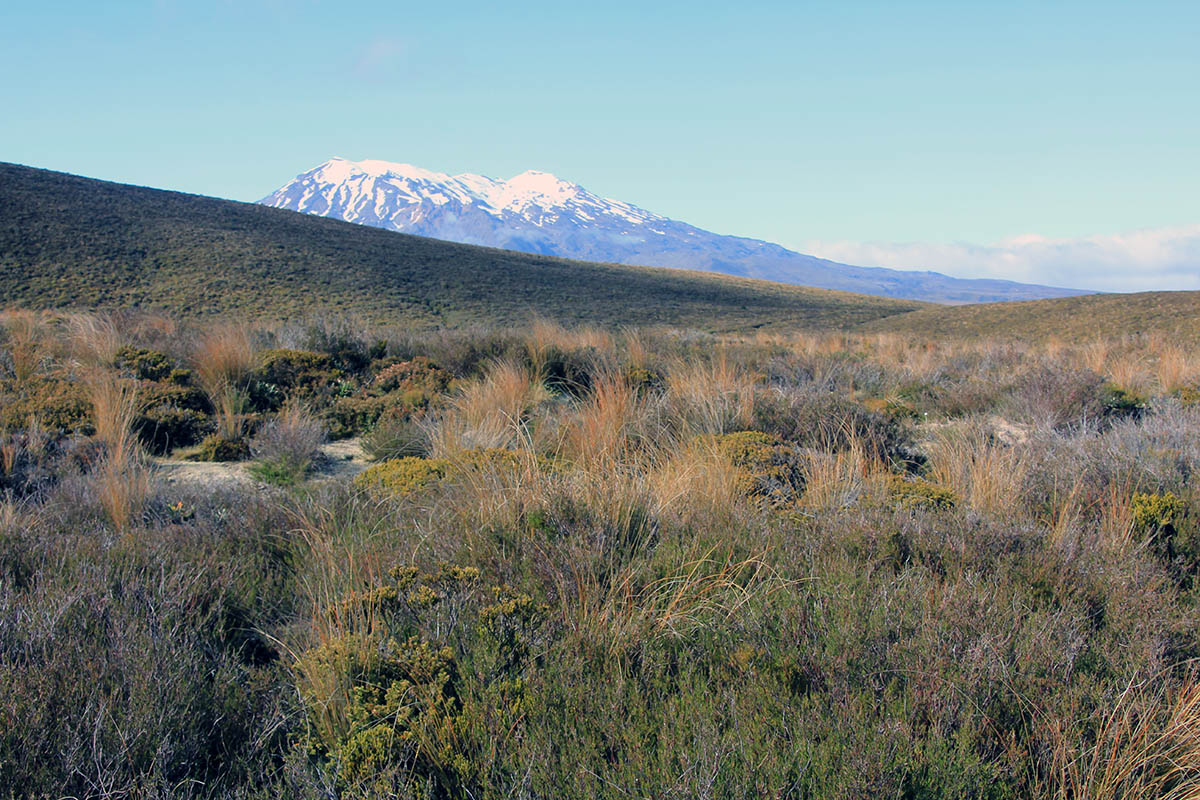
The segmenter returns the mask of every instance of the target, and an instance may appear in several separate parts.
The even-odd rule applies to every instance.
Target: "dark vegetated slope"
[[[849,328],[877,318],[919,309],[923,304],[694,272],[590,263],[457,244],[401,234],[261,206],[106,182],[4,163],[0,167],[0,295],[9,304],[47,308],[150,308],[194,317],[232,314],[291,319],[319,312],[354,313],[366,318],[421,327],[519,323],[537,314],[566,322],[616,325],[667,324],[720,331],[766,327]]]
[[[1200,336],[1200,291],[1126,294],[1109,294],[982,305],[947,307],[930,307],[909,313],[871,321],[863,326],[865,330],[910,334],[921,337],[997,337],[1019,339],[1043,339],[1053,336],[1068,340],[1118,336],[1126,334],[1158,333],[1176,336]]]

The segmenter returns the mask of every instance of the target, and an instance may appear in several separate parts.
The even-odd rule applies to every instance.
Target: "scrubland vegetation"
[[[1025,344],[834,333],[719,337],[689,331],[565,329],[544,321],[518,328],[414,334],[340,321],[309,325],[193,324],[142,314],[107,317],[10,310],[0,317],[0,792],[13,797],[252,798],[1191,798],[1200,796],[1200,615],[1197,580],[1200,563],[1200,348],[1150,336]],[[257,482],[214,485],[162,479],[164,460],[248,460]],[[323,441],[357,437],[375,463],[352,479],[330,478]]]

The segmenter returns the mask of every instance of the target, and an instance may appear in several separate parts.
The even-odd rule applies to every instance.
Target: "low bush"
[[[889,488],[889,495],[892,501],[900,507],[907,510],[945,510],[954,508],[958,504],[958,499],[954,492],[933,482],[918,477],[893,475]]]
[[[331,436],[336,439],[349,437],[372,429],[381,419],[408,420],[420,415],[449,390],[452,379],[449,373],[441,369],[426,358],[418,357],[411,360],[382,364],[374,379],[354,394],[337,398],[325,413]]]
[[[909,466],[920,462],[920,457],[913,446],[911,435],[904,420],[896,415],[874,412],[856,402],[825,392],[771,390],[760,394],[755,403],[752,427],[798,445],[830,452],[847,450],[855,446],[886,463]]]
[[[200,444],[195,455],[196,460],[218,462],[232,462],[246,460],[252,455],[249,443],[244,439],[231,439],[223,437],[218,434],[212,434],[204,439]]]
[[[777,436],[756,431],[747,431],[712,437],[711,440],[720,454],[731,462],[739,473],[739,491],[746,496],[764,499],[773,506],[786,506],[794,502],[803,491],[805,483],[804,462],[796,446],[788,444]]]
[[[86,390],[81,383],[66,377],[37,376],[23,382],[10,382],[0,385],[0,429],[17,430],[25,428],[31,419],[36,419],[44,430],[60,435],[76,432],[90,433],[94,428],[91,413],[91,404]]]

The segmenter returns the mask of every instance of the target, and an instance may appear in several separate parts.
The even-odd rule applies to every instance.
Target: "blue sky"
[[[235,199],[255,200],[332,155],[402,161],[445,172],[478,172],[503,179],[530,168],[550,171],[591,189],[718,232],[752,236],[844,260],[1119,289],[1200,287],[1200,4],[1179,2],[833,3],[596,3],[335,3],[295,0],[8,4],[0,13],[0,160]]]

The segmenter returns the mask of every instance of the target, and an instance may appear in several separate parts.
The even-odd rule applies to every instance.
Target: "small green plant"
[[[1148,493],[1134,493],[1131,502],[1131,508],[1135,525],[1139,528],[1148,531],[1173,530],[1175,526],[1182,518],[1186,511],[1186,503],[1172,492],[1162,494]]]

